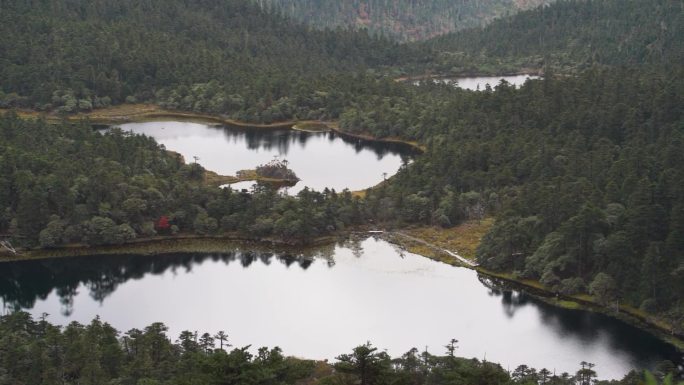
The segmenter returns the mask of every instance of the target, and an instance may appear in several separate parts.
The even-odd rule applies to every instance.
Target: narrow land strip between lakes
[[[417,142],[407,141],[397,138],[376,138],[372,136],[346,132],[340,129],[337,122],[307,121],[288,121],[265,124],[241,122],[219,116],[178,111],[167,111],[156,105],[121,105],[113,107],[89,112],[63,116],[28,110],[14,110],[20,118],[44,118],[47,122],[74,121],[88,121],[95,124],[111,124],[168,119],[176,119],[227,125],[252,129],[290,129],[308,131],[333,131],[341,136],[356,139],[408,145],[420,152],[425,152],[425,147]],[[401,232],[395,232],[394,244],[405,244],[395,238],[400,237],[407,241],[418,243],[442,255],[446,255],[451,262],[442,257],[436,258],[423,252],[417,253],[427,257],[449,263],[455,263],[475,270],[482,274],[525,288],[538,298],[557,306],[572,308],[583,308],[604,313],[622,320],[640,328],[647,330],[675,346],[680,350],[684,350],[684,335],[679,334],[665,321],[623,304],[618,311],[600,304],[588,295],[561,296],[535,281],[521,279],[510,274],[489,271],[449,249]],[[173,252],[166,248],[172,243],[181,250],[188,250],[188,247],[197,247],[198,243],[240,241],[288,244],[279,240],[246,239],[234,236],[178,236],[167,238],[140,239],[124,245],[96,248],[74,245],[56,250],[40,250],[16,255],[0,250],[0,261],[9,261],[27,259],[36,259],[77,255],[135,253],[158,254]],[[329,242],[339,236],[332,236],[314,240],[313,243]],[[208,248],[218,252],[224,249],[220,246]],[[216,176],[215,180],[232,177]],[[0,115],[10,110],[0,109]]]

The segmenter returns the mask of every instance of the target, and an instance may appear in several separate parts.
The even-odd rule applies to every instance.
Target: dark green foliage
[[[281,196],[272,189],[261,189],[253,194],[245,194],[204,185],[204,169],[197,164],[185,165],[176,154],[167,152],[150,138],[128,134],[116,129],[105,132],[95,131],[86,124],[73,126],[68,124],[53,125],[40,121],[23,120],[12,114],[0,118],[0,153],[8,199],[0,201],[0,233],[13,237],[16,245],[52,247],[78,242],[94,245],[122,244],[135,238],[156,235],[154,224],[165,216],[169,233],[181,231],[207,235],[217,234],[222,226],[223,231],[240,231],[261,236],[277,236],[294,242],[334,231],[338,228],[361,222],[366,215],[359,211],[359,202],[347,191],[340,194],[327,190],[323,193],[304,190],[296,197]]]
[[[540,280],[552,289],[566,293],[586,292],[598,273],[606,273],[616,282],[616,298],[637,308],[649,298],[648,307],[663,310],[682,305],[681,267],[684,262],[681,213],[684,196],[684,108],[684,73],[679,65],[668,69],[646,68],[595,68],[573,77],[552,77],[526,84],[518,90],[504,83],[482,92],[469,92],[431,83],[399,90],[390,96],[373,98],[342,113],[341,126],[351,131],[416,139],[428,144],[428,151],[407,168],[403,168],[388,186],[374,190],[365,201],[369,211],[379,219],[393,218],[412,223],[420,222],[448,226],[487,214],[497,216],[497,222],[480,246],[478,259],[490,269],[518,272],[519,276]]]
[[[288,168],[288,160],[281,160],[275,159],[270,162],[256,167],[256,174],[262,177],[284,180],[294,182],[299,181],[299,179],[294,172],[294,171]]]
[[[419,2],[407,0],[349,0],[345,1],[325,0],[253,0],[266,8],[274,9],[286,16],[322,28],[335,29],[341,27],[366,28],[373,34],[388,36],[402,40],[419,40],[466,28],[481,26],[495,18],[516,12],[520,9],[528,9],[548,2],[544,0],[521,1],[507,0],[434,0],[427,2]]]
[[[296,114],[314,118],[325,117],[319,108],[332,106],[330,102],[321,105],[332,87],[325,86],[328,77],[341,71],[362,71],[367,67],[391,64],[407,50],[385,40],[370,38],[366,32],[340,31],[311,32],[307,27],[266,12],[245,0],[216,0],[196,2],[173,0],[133,1],[62,1],[0,2],[0,107],[24,107],[68,113],[105,107],[111,104],[156,101],[169,108],[226,114],[244,120],[270,121],[287,119]]]
[[[437,356],[414,349],[395,359],[368,344],[359,346],[350,354],[342,354],[334,365],[284,356],[280,348],[260,348],[256,353],[248,346],[228,351],[217,347],[210,333],[198,334],[184,330],[174,344],[167,333],[168,329],[163,323],[154,323],[142,329],[131,329],[123,334],[96,317],[88,326],[73,322],[63,328],[46,321],[47,313],[37,322],[28,313],[18,312],[0,317],[0,383],[16,385],[82,384],[170,384],[177,385],[204,384],[287,385],[300,383],[315,384],[355,384],[369,385],[414,384],[503,385],[551,384],[562,385],[591,383],[593,364],[583,363],[576,376],[551,374],[547,369],[537,370],[521,365],[510,375],[498,364],[453,356]],[[662,363],[654,375],[647,372],[647,381],[656,381],[656,376],[670,382],[676,369],[672,363]],[[633,385],[632,379],[642,379],[634,372],[627,375],[623,381],[614,381],[609,384]]]
[[[489,66],[496,70],[506,70],[505,63],[537,68],[546,65],[566,70],[572,68],[584,68],[593,64],[622,65],[676,63],[684,63],[684,10],[680,1],[660,0],[560,0],[548,6],[522,12],[512,17],[498,20],[483,28],[472,29],[434,39],[425,44],[443,53],[436,61],[438,69],[442,71],[466,71]],[[513,67],[507,70],[517,70]]]
[[[166,384],[175,385],[208,384],[271,385],[312,384],[350,384],[373,385],[408,384],[497,385],[548,385],[595,384],[630,385],[641,383],[643,377],[636,372],[629,373],[622,381],[592,382],[595,375],[592,364],[583,362],[575,377],[565,373],[556,375],[545,369],[536,370],[525,365],[518,366],[511,374],[495,363],[457,357],[452,354],[437,356],[414,349],[395,359],[368,344],[357,347],[349,354],[342,354],[332,366],[326,363],[284,356],[280,348],[259,348],[256,353],[249,346],[227,350],[225,340],[220,340],[224,348],[217,348],[212,334],[183,331],[174,344],[167,333],[168,329],[163,323],[154,323],[142,329],[131,329],[123,334],[98,318],[86,325],[73,322],[63,328],[46,321],[47,313],[39,320],[33,320],[28,313],[17,312],[0,317],[0,383],[16,385],[45,385],[58,384],[71,385],[128,384],[135,385]],[[671,362],[662,362],[654,374],[646,373],[647,384],[656,384],[659,379],[670,385],[676,368]]]
[[[168,329],[164,324],[154,323],[143,330],[133,329],[123,334],[96,318],[88,326],[74,322],[63,328],[42,320],[37,322],[31,319],[27,313],[16,313],[0,318],[0,382],[4,384],[22,385],[57,384],[201,384],[259,384],[263,385],[292,384],[311,375],[314,365],[313,361],[284,357],[278,348],[271,349],[263,348],[254,356],[245,347],[228,352],[222,349],[214,349],[213,338],[208,334],[201,336],[199,345],[194,342],[195,336],[184,331],[177,344],[172,343],[166,333]]]
[[[598,301],[604,304],[608,304],[617,298],[617,287],[614,279],[610,276],[604,273],[598,273],[592,282],[589,286],[589,292],[596,297]]]
[[[602,302],[617,300],[668,317],[674,333],[684,329],[684,121],[683,16],[681,1],[567,0],[496,22],[483,30],[466,31],[418,46],[401,46],[359,31],[313,31],[248,2],[233,0],[72,1],[0,1],[0,105],[72,112],[126,102],[155,101],[169,108],[205,111],[244,120],[269,122],[284,119],[339,119],[341,128],[354,133],[417,140],[428,150],[389,181],[369,191],[364,200],[353,199],[351,193],[303,191],[296,197],[283,197],[266,188],[251,195],[203,186],[204,171],[198,164],[186,165],[148,138],[114,131],[102,135],[86,127],[22,121],[13,115],[0,120],[0,232],[22,245],[52,247],[71,242],[111,244],[153,234],[150,225],[167,215],[172,233],[193,231],[204,235],[236,230],[253,236],[306,239],[357,224],[432,224],[447,227],[493,214],[498,220],[480,246],[477,259],[486,267],[537,280],[564,294],[593,291]],[[517,89],[504,83],[475,93],[429,82],[415,87],[378,76],[379,70],[399,62],[457,71],[491,60],[500,65],[515,60],[529,64],[573,67],[576,76],[552,74]]]

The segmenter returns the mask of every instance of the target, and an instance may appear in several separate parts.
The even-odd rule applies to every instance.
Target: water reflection
[[[289,189],[290,193],[295,194],[307,186],[319,191],[328,188],[340,191],[347,188],[353,191],[368,188],[380,183],[385,175],[393,175],[415,155],[415,150],[409,146],[395,143],[382,143],[344,138],[332,132],[314,133],[288,130],[248,129],[238,127],[211,125],[187,122],[161,121],[159,122],[133,123],[120,125],[123,130],[153,137],[168,149],[182,154],[187,161],[197,156],[202,166],[223,175],[236,175],[237,171],[252,169],[277,157],[288,160],[289,166],[301,180],[297,185]]]
[[[383,143],[343,137],[333,132],[311,132],[291,130],[270,130],[248,129],[228,125],[226,126],[207,126],[222,131],[227,140],[236,144],[245,143],[248,150],[276,150],[278,154],[284,157],[288,156],[293,146],[303,150],[310,144],[315,145],[316,139],[324,139],[331,143],[340,140],[353,148],[357,154],[367,150],[375,153],[377,160],[381,160],[387,155],[398,154],[404,161],[408,161],[410,157],[416,154],[415,150],[410,146],[399,143]]]
[[[480,276],[479,281],[487,287],[491,296],[500,297],[504,316],[512,319],[516,313],[527,306],[532,306],[538,311],[542,323],[555,333],[559,339],[575,339],[583,346],[590,346],[597,343],[608,344],[613,351],[632,351],[634,362],[646,362],[652,359],[653,352],[661,351],[663,354],[662,359],[670,359],[675,362],[680,361],[684,363],[682,355],[677,353],[673,347],[668,346],[654,337],[627,324],[598,313],[566,309],[557,307],[535,298],[521,291],[507,288],[506,284],[488,277]]]
[[[523,85],[528,80],[533,80],[540,79],[540,76],[526,75],[512,75],[510,76],[496,76],[474,77],[442,78],[431,79],[432,81],[449,85],[456,87],[473,91],[484,91],[489,86],[492,90],[503,81],[512,86],[517,88]],[[416,85],[421,84],[421,81],[416,81],[412,83]]]
[[[71,314],[73,309],[73,298],[79,294],[78,287],[87,287],[90,298],[100,303],[116,291],[118,287],[130,280],[140,280],[149,275],[162,275],[169,271],[175,274],[187,274],[207,262],[225,264],[238,263],[245,269],[257,262],[267,266],[276,261],[289,268],[294,267],[307,270],[316,259],[330,267],[335,266],[332,254],[333,246],[318,248],[305,254],[293,252],[247,251],[236,250],[231,252],[217,254],[195,253],[169,254],[152,256],[136,255],[109,255],[92,257],[91,256],[55,259],[39,260],[0,264],[0,296],[6,310],[32,309],[37,300],[45,300],[54,290],[64,306],[61,313],[67,316]]]
[[[0,296],[8,308],[24,308],[36,315],[49,312],[51,321],[63,324],[73,321],[87,322],[97,314],[122,331],[163,320],[169,326],[171,336],[187,329],[205,331],[229,330],[235,338],[234,345],[281,346],[287,353],[303,357],[330,359],[368,340],[393,355],[399,355],[416,346],[430,346],[430,352],[443,354],[441,346],[453,337],[460,340],[459,355],[488,359],[513,368],[521,364],[573,373],[580,361],[594,362],[600,378],[619,378],[632,368],[652,368],[663,359],[677,359],[674,349],[642,331],[600,314],[556,308],[472,271],[435,262],[405,251],[378,238],[352,240],[311,250],[282,250],[247,246],[222,254],[174,254],[155,256],[123,256],[89,257],[0,264]]]

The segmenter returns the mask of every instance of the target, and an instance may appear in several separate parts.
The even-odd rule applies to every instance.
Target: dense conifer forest
[[[236,231],[263,237],[277,235],[282,239],[303,240],[344,228],[348,224],[360,223],[363,216],[360,202],[347,191],[339,194],[330,191],[318,192],[306,190],[294,197],[279,195],[275,189],[264,188],[253,195],[205,184],[205,170],[197,163],[187,164],[176,154],[167,152],[150,138],[129,134],[116,129],[103,133],[94,131],[90,125],[50,124],[43,121],[29,121],[10,115],[0,119],[0,168],[0,201],[4,205],[0,219],[0,234],[8,232],[17,238],[18,245],[53,247],[71,243],[84,243],[92,245],[119,244],[144,236],[173,234],[187,232],[203,235]]]
[[[523,1],[507,0],[440,0],[424,1],[402,0],[362,0],[344,1],[322,0],[253,0],[264,8],[274,10],[286,16],[320,28],[335,29],[341,27],[363,28],[375,35],[382,35],[405,41],[420,40],[463,29],[482,26],[495,18],[510,15],[522,9],[529,9],[548,2],[543,0],[527,0]]]
[[[312,31],[307,27],[266,12],[248,1],[234,0],[209,0],[200,2],[155,0],[151,1],[60,1],[0,2],[0,107],[30,108],[68,113],[91,110],[125,102],[157,102],[166,107],[224,114],[243,120],[271,121],[289,118],[327,118],[340,102],[346,84],[370,67],[382,67],[397,62],[399,57],[412,57],[407,47],[355,31]]]
[[[683,102],[681,92],[684,74],[681,69],[671,72],[618,69],[593,70],[576,77],[531,81],[519,90],[505,84],[481,92],[455,91],[446,85],[427,84],[407,91],[405,95],[376,101],[344,113],[340,124],[348,129],[363,127],[376,135],[413,137],[426,142],[429,150],[410,167],[399,173],[385,194],[393,198],[385,205],[407,223],[423,222],[447,227],[478,215],[480,209],[497,216],[497,223],[480,246],[478,258],[484,265],[496,270],[513,271],[521,277],[540,279],[546,285],[566,294],[591,291],[593,282],[608,277],[613,286],[605,301],[619,298],[648,310],[672,309],[679,325],[682,321],[684,235],[684,175],[680,167],[684,162]]]
[[[513,71],[521,66],[531,68],[552,67],[565,71],[583,70],[595,64],[613,65],[664,64],[681,64],[684,60],[684,6],[680,1],[658,0],[649,1],[635,0],[609,0],[603,1],[561,0],[551,6],[541,7],[520,13],[514,17],[497,20],[486,26],[443,36],[424,43],[441,53],[436,62],[435,71],[482,71],[484,67],[490,71]]]
[[[184,331],[174,340],[163,323],[154,323],[142,329],[132,329],[122,333],[98,317],[86,325],[74,322],[64,327],[55,326],[48,321],[48,315],[36,321],[27,313],[20,312],[0,318],[0,383],[16,385],[55,384],[71,384],[93,385],[100,384],[175,385],[208,384],[272,385],[281,384],[352,384],[375,385],[433,383],[437,384],[502,385],[575,385],[635,385],[643,383],[644,377],[641,373],[631,372],[620,381],[595,381],[594,363],[578,363],[578,372],[556,374],[544,368],[538,370],[522,365],[509,373],[496,363],[458,357],[458,340],[447,341],[443,353],[437,355],[413,348],[400,357],[393,358],[368,343],[358,346],[349,353],[339,355],[333,364],[289,357],[279,348],[232,347],[229,334],[221,330],[213,334]],[[653,374],[647,373],[648,385],[655,385],[661,380],[671,381],[672,362],[662,362]]]
[[[550,291],[561,294],[588,294],[611,310],[626,303],[666,322],[672,333],[684,334],[684,16],[682,1],[563,0],[476,28],[408,46],[355,29],[316,30],[287,18],[288,12],[246,1],[231,0],[67,1],[0,1],[0,108],[15,108],[67,114],[124,103],[151,102],[170,109],[205,112],[245,121],[270,122],[292,119],[334,120],[348,133],[418,141],[427,151],[400,169],[397,175],[361,196],[347,191],[306,191],[287,197],[266,186],[250,194],[210,186],[204,168],[184,161],[149,138],[115,130],[95,131],[90,124],[21,119],[14,111],[0,117],[0,235],[23,247],[120,244],[158,234],[236,235],[301,242],[361,225],[394,228],[421,225],[448,228],[464,221],[495,217],[495,224],[480,244],[476,258],[485,268],[542,283]],[[240,349],[229,352],[200,345],[186,334],[187,345],[171,343],[161,324],[121,335],[98,319],[88,326],[71,324],[63,330],[20,313],[0,320],[1,383],[39,383],[35,378],[67,378],[67,383],[99,383],[102,378],[123,384],[196,383],[177,369],[184,368],[210,383],[291,383],[312,377],[315,363],[284,358],[279,350],[262,350],[256,357]],[[380,353],[369,352],[377,378],[360,383],[446,383],[447,377],[458,383],[568,383],[525,369],[516,378],[491,363],[410,353],[394,361]],[[503,83],[475,92],[429,81],[414,85],[393,79],[409,71],[449,73],[527,69],[542,69],[545,77],[518,88]],[[357,376],[354,352],[336,364],[337,373],[322,383],[346,383]],[[635,384],[641,376],[634,374],[620,383]]]

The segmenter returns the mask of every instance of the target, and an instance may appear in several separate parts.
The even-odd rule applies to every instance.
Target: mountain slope
[[[320,27],[333,29],[342,26],[367,29],[372,32],[407,41],[424,39],[466,28],[484,25],[494,19],[524,9],[529,9],[548,2],[548,0],[437,0],[430,1],[412,0],[355,0],[345,1],[323,0],[254,0],[263,7],[276,9],[286,16]]]
[[[215,82],[226,96],[230,95],[252,106],[290,94],[301,84],[341,71],[350,72],[394,61],[396,44],[369,37],[366,33],[347,31],[321,32],[263,11],[258,6],[243,0],[161,0],[137,1],[72,0],[54,2],[40,1],[18,2],[0,1],[0,107],[30,107],[42,109],[65,107],[65,113],[130,100],[153,100],[161,88],[177,89],[182,98],[185,89],[199,83]]]
[[[607,65],[680,63],[684,62],[684,5],[681,1],[657,0],[650,1],[636,0],[603,0],[599,1],[561,0],[549,6],[520,13],[510,18],[498,20],[483,28],[472,29],[437,38],[425,44],[442,52],[461,52],[470,57],[493,61],[503,59],[528,58],[530,62],[550,62],[568,66],[587,65],[598,63]]]

